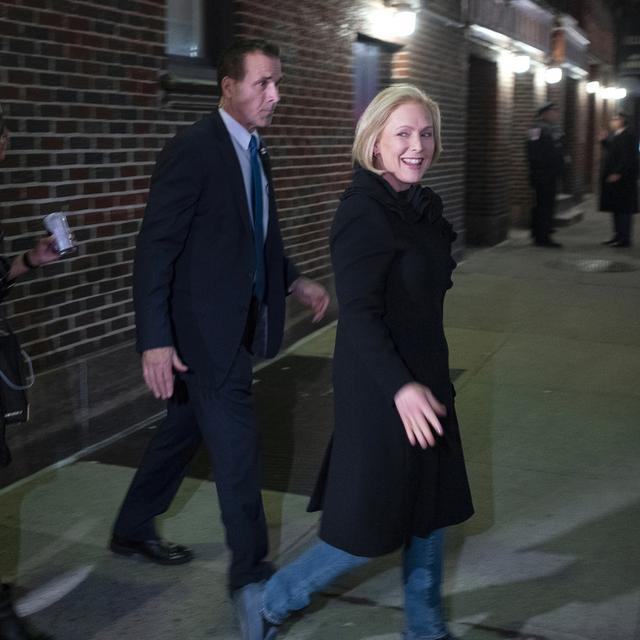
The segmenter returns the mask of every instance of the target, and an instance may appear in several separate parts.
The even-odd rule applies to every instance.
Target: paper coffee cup
[[[47,215],[43,220],[45,228],[53,236],[57,252],[62,256],[75,252],[77,248],[74,242],[73,236],[70,230],[65,214],[61,212],[54,212]]]

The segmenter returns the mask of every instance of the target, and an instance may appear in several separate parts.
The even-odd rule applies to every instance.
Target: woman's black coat
[[[371,557],[386,554],[400,547],[413,535],[426,537],[430,531],[468,519],[473,511],[454,406],[454,392],[448,370],[448,349],[443,328],[443,301],[446,290],[451,287],[451,273],[455,265],[451,257],[451,243],[456,235],[442,215],[442,201],[432,190],[415,186],[406,192],[396,193],[382,177],[359,168],[337,211],[331,235],[331,248],[339,310],[333,373],[335,408],[335,430],[308,510],[323,509],[320,535],[323,541],[356,555]],[[448,416],[441,420],[445,433],[434,448],[424,450],[409,443],[394,403],[394,395],[402,386],[414,380],[428,387],[447,408]]]
[[[626,127],[620,134],[610,136],[602,142],[603,156],[600,204],[600,210],[626,214],[634,214],[638,212],[638,144],[635,135]],[[612,174],[617,174],[621,176],[619,181],[608,183],[605,179]]]

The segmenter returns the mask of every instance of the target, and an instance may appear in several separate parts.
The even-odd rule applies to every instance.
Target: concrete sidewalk
[[[452,367],[457,371],[457,403],[477,514],[470,522],[449,531],[445,588],[446,604],[453,631],[466,640],[638,640],[640,636],[640,349],[640,250],[612,250],[598,244],[611,235],[607,216],[589,212],[582,223],[557,232],[563,251],[532,247],[523,232],[497,247],[472,253],[457,270],[445,308]],[[4,543],[0,552],[2,577],[15,581],[27,594],[20,609],[59,640],[233,639],[238,636],[224,586],[227,557],[214,492],[204,473],[191,473],[162,526],[165,537],[192,545],[198,557],[191,565],[166,568],[112,556],[105,550],[111,522],[134,469],[116,463],[136,442],[123,440],[120,453],[42,472],[0,493],[0,515]],[[317,515],[305,513],[308,493],[331,422],[330,363],[334,332],[330,326],[256,374],[257,388],[277,379],[280,397],[269,390],[273,412],[263,412],[267,477],[265,499],[275,563],[286,563],[315,538]],[[393,640],[403,628],[402,593],[397,556],[379,559],[316,598],[309,611],[283,627],[283,640]],[[287,428],[276,408],[286,398]],[[303,363],[305,376],[286,376]],[[280,444],[270,448],[270,433]]]

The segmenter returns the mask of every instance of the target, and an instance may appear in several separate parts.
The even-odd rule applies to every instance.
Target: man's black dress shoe
[[[611,239],[603,242],[601,244],[604,246],[612,245],[616,243],[617,241],[617,237],[616,239],[615,237]]]
[[[110,543],[109,548],[115,553],[123,555],[132,555],[136,554],[141,555],[154,562],[165,565],[177,565],[187,563],[193,559],[193,552],[187,547],[175,544],[159,539],[154,539],[143,541],[128,539],[117,536],[113,536]]]
[[[611,247],[616,248],[628,248],[632,245],[631,244],[630,242],[625,242],[617,241],[615,242],[610,244]]]

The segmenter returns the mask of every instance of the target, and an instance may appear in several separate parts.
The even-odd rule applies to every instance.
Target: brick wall
[[[535,72],[531,71],[521,74],[517,74],[514,79],[514,107],[511,146],[511,180],[510,214],[512,226],[528,227],[530,222],[530,211],[533,203],[532,192],[529,181],[529,171],[526,150],[526,141],[529,129],[533,124],[536,102]]]
[[[210,111],[217,102],[215,81],[204,88],[164,91],[157,79],[166,68],[164,0],[134,0],[100,5],[93,0],[0,0],[2,99],[13,135],[9,157],[0,171],[0,196],[9,254],[25,250],[41,232],[41,217],[53,210],[66,210],[81,248],[80,255],[28,276],[16,287],[7,307],[39,369],[61,364],[132,339],[131,272],[134,239],[144,207],[149,177],[158,152],[173,133]],[[330,282],[331,275],[327,237],[338,197],[350,179],[350,148],[353,136],[353,43],[359,33],[381,39],[371,17],[384,8],[379,0],[332,0],[302,3],[295,0],[238,0],[234,3],[235,33],[278,41],[283,51],[282,101],[266,137],[271,152],[283,234],[287,250],[309,275]],[[461,22],[460,1],[431,0],[419,15],[417,31],[392,58],[392,79],[414,81],[439,102],[442,110],[444,154],[425,180],[443,196],[446,214],[461,233],[458,249],[464,244],[465,206],[471,235],[485,243],[503,239],[511,215],[517,218],[527,209],[521,188],[523,177],[519,122],[531,97],[520,97],[514,78],[496,67],[492,78],[467,77],[469,49]],[[471,86],[473,106],[488,98],[496,110],[485,119],[470,111],[467,136],[467,94]],[[598,17],[601,4],[594,0],[590,16]],[[467,166],[471,171],[465,196]],[[493,184],[491,194],[481,191]],[[477,154],[466,161],[467,151]]]
[[[24,252],[43,231],[41,217],[54,210],[66,211],[81,249],[79,256],[53,265],[22,280],[15,288],[5,310],[20,330],[21,339],[40,369],[132,338],[131,265],[134,238],[146,198],[149,174],[162,141],[174,130],[176,122],[191,117],[184,114],[159,112],[156,77],[164,62],[164,2],[139,0],[119,4],[117,9],[87,1],[43,2],[39,0],[0,1],[2,99],[12,134],[8,157],[0,171],[0,197],[3,225],[8,239],[6,253]]]
[[[586,81],[567,78],[567,84],[565,128],[567,139],[566,150],[572,161],[567,165],[565,181],[565,190],[577,199],[581,199],[587,180],[585,159],[587,154],[588,114],[588,100],[589,94],[586,93]]]
[[[13,137],[8,157],[0,173],[0,194],[7,255],[25,251],[42,232],[42,217],[53,210],[65,210],[80,246],[79,255],[24,277],[16,287],[6,307],[39,370],[66,363],[108,347],[130,342],[134,335],[131,296],[131,275],[134,240],[145,205],[150,174],[159,150],[178,129],[198,119],[218,102],[215,81],[204,90],[175,87],[166,92],[157,79],[168,67],[164,49],[165,27],[163,0],[142,0],[103,6],[89,0],[50,1],[30,0],[0,0],[2,100]],[[285,78],[282,88],[282,101],[273,124],[265,135],[272,155],[282,230],[287,250],[309,276],[331,280],[328,234],[338,198],[351,176],[350,151],[354,131],[352,46],[358,33],[378,38],[371,18],[383,5],[375,0],[315,2],[238,0],[234,5],[235,34],[264,37],[282,45]],[[414,81],[440,102],[443,112],[445,153],[427,181],[443,195],[448,216],[461,231],[463,218],[465,68],[458,2],[437,2],[421,15],[413,46],[391,57],[394,78]]]

